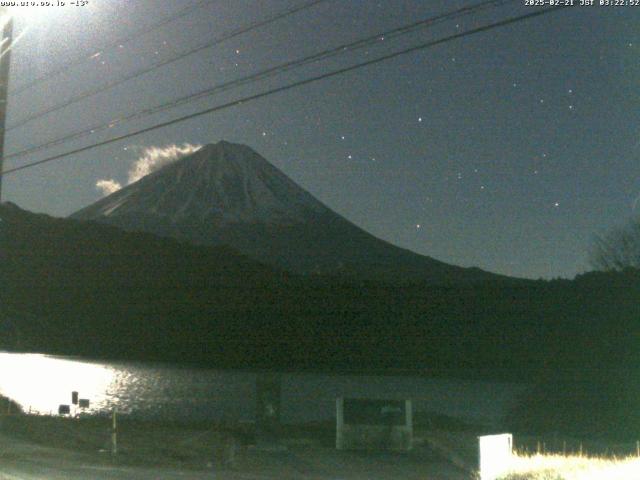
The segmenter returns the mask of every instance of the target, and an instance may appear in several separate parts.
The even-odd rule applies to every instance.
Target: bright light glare
[[[45,7],[32,6],[28,7],[10,7],[8,10],[9,14],[15,18],[18,18],[26,21],[29,23],[40,22],[45,20],[50,17],[53,10],[51,7]]]
[[[31,27],[42,27],[50,25],[59,25],[61,21],[66,21],[71,15],[75,16],[80,13],[88,12],[89,7],[83,8],[55,7],[27,6],[22,6],[18,7],[8,7],[3,11],[8,15],[3,15],[7,18],[11,17],[20,28],[18,29],[25,29]]]
[[[58,404],[71,404],[71,391],[79,391],[80,398],[88,398],[91,402],[91,410],[98,409],[105,401],[105,393],[110,385],[114,382],[116,375],[113,370],[98,364],[36,354],[14,354],[0,353],[0,393],[10,398],[19,404],[27,411],[31,409],[32,413],[46,414],[57,411]]]

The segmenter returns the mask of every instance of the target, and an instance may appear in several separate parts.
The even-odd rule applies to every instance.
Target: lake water
[[[256,397],[255,388],[256,372],[189,368],[155,363],[90,361],[74,358],[0,352],[0,394],[13,399],[27,411],[42,414],[56,413],[59,404],[71,404],[71,391],[78,391],[80,398],[90,399],[89,413],[106,413],[115,408],[120,412],[142,417],[184,420],[214,420],[253,421]],[[334,419],[335,399],[339,396],[352,397],[413,399],[415,411],[433,412],[489,424],[497,422],[525,387],[519,384],[427,378],[402,375],[349,375],[306,373],[282,373],[282,420],[285,424]]]

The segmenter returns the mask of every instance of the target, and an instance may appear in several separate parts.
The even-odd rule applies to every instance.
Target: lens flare
[[[17,19],[20,19],[29,23],[45,21],[50,15],[51,11],[51,7],[37,6],[20,6],[18,7],[9,7],[7,11],[10,16]]]

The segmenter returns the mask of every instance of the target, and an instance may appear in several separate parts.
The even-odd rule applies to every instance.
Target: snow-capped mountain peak
[[[309,216],[327,212],[326,207],[297,185],[260,155],[247,146],[222,141],[216,144],[209,144],[192,154],[178,160],[82,210],[72,216],[78,219],[140,215],[152,215],[161,217],[171,222],[204,220],[221,224],[250,222],[287,224],[307,221]]]

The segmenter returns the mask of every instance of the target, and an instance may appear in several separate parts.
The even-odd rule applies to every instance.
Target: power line
[[[193,12],[219,0],[200,0],[196,4],[182,8],[169,17],[130,34],[104,46],[90,55],[84,55],[65,63],[50,71],[31,81],[27,82],[20,86],[10,90],[9,95],[17,95],[42,83],[47,82],[58,76],[83,63],[91,60],[102,54],[107,50],[127,44],[138,38],[146,35],[171,23],[187,16]]]
[[[104,85],[81,93],[64,102],[58,104],[23,118],[9,126],[6,130],[8,132],[13,130],[41,117],[65,108],[93,96],[104,92],[126,82],[140,77],[159,68],[169,65],[199,52],[213,47],[221,43],[302,11],[329,0],[313,0],[302,5],[288,9],[264,19],[239,28],[205,43],[181,52],[169,58],[156,63],[150,66],[135,71],[121,78],[115,80]]]
[[[305,65],[369,46],[383,39],[391,39],[415,31],[420,28],[429,27],[441,22],[478,12],[488,7],[495,7],[514,2],[519,0],[486,0],[462,8],[369,36],[351,43],[343,44],[297,60],[287,62],[247,76],[217,85],[184,97],[111,120],[111,121],[87,128],[37,146],[31,147],[6,156],[5,158],[14,158],[23,156],[101,131],[132,120],[138,119],[188,103],[229,89],[259,81]]]
[[[68,156],[127,139],[145,133],[208,114],[242,104],[268,96],[339,75],[361,68],[372,65],[404,55],[433,47],[450,41],[497,28],[561,10],[569,7],[564,5],[537,11],[504,20],[432,41],[411,47],[370,60],[295,82],[213,107],[122,135],[91,145],[79,148],[34,162],[3,171],[0,176],[20,171],[57,160]]]

